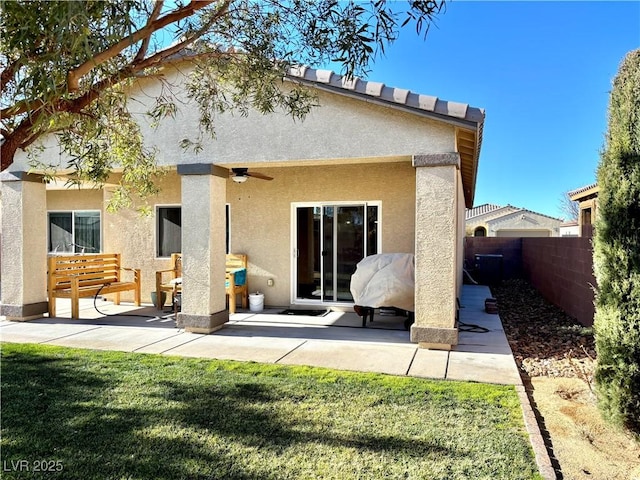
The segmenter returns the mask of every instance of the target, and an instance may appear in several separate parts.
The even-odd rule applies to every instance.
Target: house
[[[510,205],[504,206],[492,204],[484,204],[467,210],[465,216],[466,236],[514,237],[559,237],[562,220],[522,208],[515,207]]]
[[[599,188],[596,183],[595,183],[579,188],[567,193],[571,201],[578,202],[579,213],[578,218],[578,228],[580,236],[591,236],[592,232],[593,224],[595,220],[597,212],[597,203]]]
[[[372,253],[414,253],[416,266],[415,317],[410,340],[428,348],[448,349],[457,343],[456,309],[462,283],[464,213],[473,203],[485,114],[481,109],[361,79],[349,80],[329,71],[301,68],[291,71],[286,80],[304,83],[317,91],[319,105],[301,123],[283,114],[236,116],[224,113],[217,118],[217,138],[208,142],[200,153],[180,148],[180,141],[191,133],[198,120],[196,108],[182,108],[173,119],[166,120],[155,130],[142,122],[146,141],[159,150],[158,162],[170,171],[161,181],[162,192],[154,199],[154,213],[146,218],[133,211],[107,212],[104,206],[111,193],[108,185],[103,189],[68,189],[58,185],[45,186],[39,175],[29,172],[26,156],[19,157],[1,176],[2,212],[2,259],[3,288],[0,314],[16,320],[34,318],[46,312],[46,256],[70,242],[92,250],[121,253],[126,266],[142,269],[143,293],[148,302],[154,287],[154,271],[169,267],[169,255],[178,249],[183,254],[183,298],[178,321],[187,331],[212,333],[229,320],[224,287],[225,251],[248,254],[248,284],[251,292],[263,291],[265,306],[352,308],[349,280],[359,260]],[[150,102],[148,93],[159,90],[158,80],[146,80],[131,93],[140,102]],[[40,155],[54,166],[66,164],[51,141]],[[230,179],[232,168],[242,168],[274,180],[253,177]],[[182,71],[164,71],[168,83],[180,84]]]
[[[571,221],[567,222],[563,222],[560,227],[560,237],[576,237],[580,236],[580,230],[579,226],[578,221]]]

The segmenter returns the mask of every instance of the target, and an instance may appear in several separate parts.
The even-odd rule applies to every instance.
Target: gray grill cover
[[[414,254],[393,253],[391,254],[381,254],[368,256],[358,263],[355,271],[351,278],[350,290],[356,305],[371,307],[394,307],[413,312],[414,308],[415,268]]]

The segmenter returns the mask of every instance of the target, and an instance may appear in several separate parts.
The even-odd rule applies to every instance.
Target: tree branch
[[[134,63],[133,68],[137,71],[154,66],[156,66],[172,55],[186,48],[204,35],[212,25],[226,13],[231,2],[230,1],[226,1],[223,7],[220,8],[216,14],[211,17],[206,24],[201,27],[195,34],[181,42],[165,49],[138,63]],[[190,59],[213,55],[210,53],[203,54],[185,55],[183,59]],[[222,55],[215,52],[214,56]]]
[[[131,71],[139,71],[159,64],[168,57],[185,48],[206,33],[209,27],[227,13],[232,0],[225,0],[216,12],[198,32],[188,39],[153,55],[149,58],[140,62],[132,62]],[[192,12],[185,7],[170,14],[157,21],[151,21],[139,32],[152,27],[155,31],[187,16],[209,4],[214,0],[193,0],[191,4],[199,4]],[[114,48],[119,45],[124,45],[123,49],[130,44],[130,36],[96,56],[68,74],[68,90],[73,91],[69,82],[73,72],[87,72],[99,64],[116,55]],[[24,100],[0,111],[0,117],[8,118],[36,110],[46,104],[41,98],[35,100]],[[158,1],[151,16],[158,15],[163,1]],[[79,88],[79,80],[84,73],[73,80],[75,84],[74,92]],[[184,58],[195,58],[200,55],[192,55]],[[120,75],[125,70],[121,70],[116,76]],[[179,12],[184,16],[177,18]],[[171,23],[166,19],[172,17]],[[144,41],[149,41],[147,36]],[[136,57],[140,55],[141,49]]]
[[[19,67],[19,59],[8,64],[6,68],[2,70],[2,72],[0,75],[0,92],[4,92],[6,87],[10,81],[14,78],[16,72]]]
[[[38,99],[30,101],[24,100],[10,107],[5,108],[0,111],[0,117],[5,118],[13,117],[19,115],[29,112],[36,111],[43,107],[46,103],[41,99]]]
[[[140,61],[146,56],[148,48],[150,41],[150,35],[144,38],[141,46],[136,56],[133,61],[134,64]],[[160,14],[164,1],[162,0],[156,0],[152,13],[149,18],[147,25],[148,25],[157,19]]]
[[[32,128],[40,114],[40,112],[36,112],[31,116],[26,117],[16,129],[12,131],[10,135],[5,136],[5,140],[0,147],[0,171],[3,171],[11,165],[16,151],[20,148],[23,142],[30,137]]]
[[[10,166],[16,151],[25,148],[42,135],[43,132],[33,130],[40,116],[43,112],[42,109],[34,112],[29,116],[24,118],[18,127],[9,134],[5,136],[5,140],[0,149],[1,170],[4,170]],[[51,110],[57,112],[65,112],[79,114],[86,107],[99,97],[102,92],[106,89],[133,75],[132,70],[128,67],[93,85],[91,89],[83,95],[75,99],[71,100],[61,99],[53,104]]]
[[[69,92],[76,92],[79,88],[79,80],[97,66],[117,56],[121,51],[143,39],[148,37],[154,32],[191,15],[212,3],[214,0],[200,0],[198,1],[193,1],[188,5],[172,12],[152,22],[148,23],[141,29],[131,34],[104,51],[99,53],[81,65],[74,69],[69,71],[67,75],[67,87]]]

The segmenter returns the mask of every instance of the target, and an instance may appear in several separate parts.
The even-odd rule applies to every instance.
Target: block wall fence
[[[466,268],[473,270],[476,254],[498,254],[503,255],[502,279],[524,278],[541,293],[543,297],[560,308],[585,326],[593,325],[594,307],[594,290],[596,282],[593,272],[591,237],[520,238],[478,237],[465,237],[465,260]]]

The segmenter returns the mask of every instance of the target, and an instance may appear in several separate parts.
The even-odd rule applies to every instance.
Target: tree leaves
[[[152,75],[162,82],[163,69],[171,68],[176,59],[193,61],[195,66],[185,86],[164,84],[148,112],[153,126],[176,114],[182,90],[186,88],[188,98],[197,104],[201,116],[195,139],[184,139],[180,145],[200,151],[205,136],[215,137],[216,116],[231,111],[247,116],[252,110],[265,115],[280,111],[301,121],[317,103],[315,94],[302,86],[282,83],[289,68],[301,65],[322,66],[338,62],[341,73],[349,78],[366,74],[371,63],[397,38],[401,27],[414,22],[418,33],[425,31],[444,5],[444,1],[410,1],[402,8],[399,3],[383,1],[289,0],[213,0],[161,2],[142,0],[99,1],[87,0],[80,2],[58,1],[38,2],[18,1],[4,2],[0,17],[0,40],[2,151],[2,171],[10,166],[17,149],[28,149],[39,138],[55,132],[65,153],[71,158],[68,167],[75,171],[74,179],[91,180],[100,186],[114,169],[122,172],[122,191],[115,203],[125,205],[132,201],[128,193],[135,191],[144,196],[156,192],[152,186],[157,170],[153,151],[147,150],[127,104],[127,93],[139,79]]]
[[[601,410],[607,418],[640,436],[640,49],[627,53],[615,78],[610,100],[607,142],[598,167],[598,216],[595,227],[594,246],[594,270],[598,284],[596,299],[595,329],[598,354],[596,377]]]

